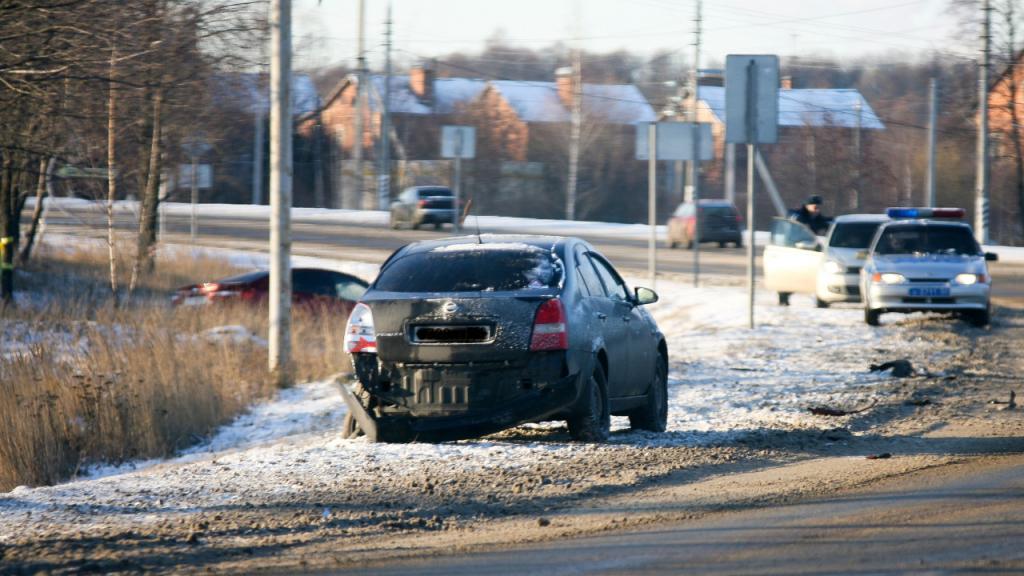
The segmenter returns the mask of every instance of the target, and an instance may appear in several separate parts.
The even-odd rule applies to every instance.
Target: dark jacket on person
[[[809,228],[817,235],[824,235],[828,228],[832,220],[824,216],[820,211],[813,214],[807,210],[804,205],[799,208],[790,212],[790,218],[791,218],[803,224]]]

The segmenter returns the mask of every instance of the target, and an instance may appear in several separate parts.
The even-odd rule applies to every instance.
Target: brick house
[[[463,78],[438,78],[428,66],[414,67],[408,75],[391,76],[390,95],[392,131],[392,158],[397,159],[392,192],[407,184],[447,181],[449,163],[438,158],[441,125],[466,124],[477,127],[477,158],[466,166],[471,185],[476,187],[477,206],[502,213],[524,215],[541,200],[544,216],[563,201],[554,197],[564,193],[563,177],[573,93],[570,75],[561,70],[554,82],[522,81],[491,81]],[[353,103],[358,81],[354,75],[344,79],[326,98],[320,110],[301,119],[299,132],[309,138],[319,133],[326,148],[327,185],[339,199],[354,182],[350,158],[355,145],[355,114]],[[620,157],[626,145],[631,160],[635,123],[655,120],[655,113],[636,86],[584,84],[582,105],[584,132],[601,132],[602,137],[613,136]],[[373,169],[368,161],[377,157],[385,77],[370,75],[364,120],[364,174],[363,207],[374,207],[375,195],[366,189]]]

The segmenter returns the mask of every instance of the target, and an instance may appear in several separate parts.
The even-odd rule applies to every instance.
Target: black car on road
[[[359,382],[351,389],[341,386],[350,410],[345,433],[355,433],[357,428],[378,441],[445,440],[483,435],[528,422],[565,419],[573,439],[602,442],[609,435],[610,415],[627,415],[633,428],[663,432],[667,419],[667,350],[665,338],[643,305],[657,301],[657,295],[647,287],[630,290],[610,262],[584,240],[547,236],[479,235],[418,242],[403,247],[389,257],[351,315],[346,330],[345,347],[352,355]]]
[[[455,203],[452,191],[448,187],[436,186],[416,186],[405,189],[390,206],[389,224],[391,228],[396,229],[405,223],[417,230],[422,224],[433,224],[435,229],[439,229],[444,224],[453,224],[456,212]]]

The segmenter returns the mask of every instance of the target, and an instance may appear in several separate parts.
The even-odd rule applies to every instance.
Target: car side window
[[[606,296],[598,275],[590,261],[589,257],[581,250],[576,250],[576,264],[577,272],[590,296],[601,297]]]
[[[352,301],[358,301],[366,291],[366,286],[353,278],[343,274],[335,274],[332,280],[334,287],[334,295],[340,299]]]
[[[330,273],[318,270],[299,270],[294,272],[292,278],[294,291],[303,293],[329,296],[336,297],[336,290]]]
[[[605,287],[608,297],[614,300],[628,301],[628,292],[626,289],[625,284],[611,266],[611,265],[598,255],[590,253],[590,258]]]
[[[794,247],[799,241],[815,243],[817,238],[808,228],[799,223],[786,219],[778,218],[773,221],[770,241],[772,245],[788,247]]]

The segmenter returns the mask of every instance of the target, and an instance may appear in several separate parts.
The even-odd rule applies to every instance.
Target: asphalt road
[[[979,470],[969,470],[947,477],[944,472],[922,474],[908,482],[821,500],[713,515],[701,520],[632,532],[551,542],[490,552],[399,561],[373,565],[350,573],[360,574],[477,575],[680,574],[939,574],[958,573],[1021,574],[1024,566],[1024,458],[1015,455]]]
[[[293,253],[379,263],[397,248],[414,241],[451,235],[450,230],[392,230],[383,226],[359,224],[334,224],[294,219],[292,232]],[[267,219],[244,216],[207,216],[199,215],[197,244],[209,246],[265,250],[269,237]],[[591,242],[619,268],[643,271],[647,269],[647,244],[645,240],[630,238],[613,238],[580,234],[583,238]],[[100,237],[105,236],[105,215],[95,209],[55,210],[49,213],[47,226],[56,231]],[[742,278],[746,275],[746,249],[708,245],[699,252],[701,273]],[[993,277],[993,295],[997,302],[1024,307],[1024,265],[996,262],[989,267]],[[690,250],[669,250],[660,245],[658,253],[658,272],[691,274],[693,270],[693,256]],[[173,242],[189,242],[190,225],[188,214],[168,215],[164,229]],[[132,230],[136,225],[131,215],[119,214],[116,219],[118,228]],[[488,228],[482,232],[515,233],[514,229]],[[23,222],[30,217],[26,212]]]

